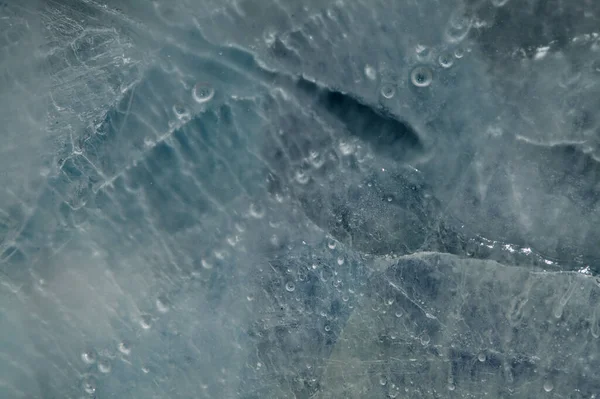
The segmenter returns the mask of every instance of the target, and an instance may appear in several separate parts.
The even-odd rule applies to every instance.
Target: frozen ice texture
[[[0,344],[0,398],[220,398],[553,397],[590,398],[598,392],[600,317],[598,268],[600,143],[597,111],[600,82],[600,5],[585,1],[489,1],[293,0],[61,1],[0,1]]]

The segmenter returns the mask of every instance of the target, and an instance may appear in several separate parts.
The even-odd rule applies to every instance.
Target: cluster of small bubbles
[[[146,330],[151,328],[152,323],[152,319],[150,315],[145,314],[140,317],[140,326],[144,329]]]
[[[551,392],[552,391],[554,387],[553,388],[553,383],[550,381],[545,381],[543,385],[543,389],[547,392]]]
[[[427,46],[420,44],[418,44],[415,49],[417,56],[419,60],[423,61],[428,59],[430,55],[430,50]]]
[[[131,348],[128,342],[124,341],[123,341],[119,343],[118,348],[119,352],[120,352],[125,355],[129,355],[131,352]]]
[[[384,84],[381,88],[381,94],[384,98],[389,99],[393,98],[395,94],[395,87],[391,84],[387,83],[389,84]]]
[[[452,57],[453,56],[448,53],[444,53],[439,56],[438,61],[441,67],[444,68],[449,68],[453,65],[454,61]]]
[[[103,359],[98,362],[98,369],[100,373],[106,374],[110,373],[111,369],[111,365],[108,359]]]
[[[424,66],[418,66],[412,70],[410,77],[412,84],[418,87],[426,87],[430,85],[433,79],[433,75],[431,71],[428,67]]]
[[[480,362],[484,362],[486,361],[486,357],[485,353],[482,352],[478,354],[478,359]]]
[[[187,110],[184,106],[180,104],[177,104],[173,106],[173,111],[178,119],[183,119],[189,116],[189,114]]]
[[[295,284],[292,282],[290,281],[286,283],[285,288],[288,292],[293,292],[295,289]]]
[[[194,86],[192,95],[194,99],[197,103],[205,103],[209,101],[214,97],[215,93],[214,89],[206,83],[198,83]]]
[[[374,68],[370,65],[367,64],[365,67],[364,71],[367,78],[371,80],[375,80],[377,76],[376,77],[376,72]]]
[[[454,51],[454,57],[458,59],[460,59],[464,57],[464,49],[461,47],[457,47]]]
[[[92,364],[95,363],[96,359],[96,356],[94,352],[90,350],[86,351],[81,354],[81,357],[84,363],[88,364]]]
[[[264,209],[259,205],[254,203],[252,203],[249,208],[249,215],[254,218],[256,219],[260,219],[264,217],[265,213]]]
[[[167,313],[170,309],[169,301],[168,301],[166,297],[162,296],[159,296],[156,300],[156,306],[157,310],[161,313]]]

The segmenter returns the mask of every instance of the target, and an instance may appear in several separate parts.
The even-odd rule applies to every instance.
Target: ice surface
[[[24,0],[0,2],[0,305],[0,398],[509,398],[594,398],[598,393],[600,318],[598,267],[600,147],[597,113],[600,85],[600,3],[529,0],[417,1],[365,0],[325,1],[261,0],[59,1]]]

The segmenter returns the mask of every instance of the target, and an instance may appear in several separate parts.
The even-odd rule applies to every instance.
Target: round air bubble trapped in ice
[[[193,89],[193,96],[194,100],[198,103],[205,103],[211,100],[215,96],[215,89],[206,83],[201,83],[196,84]]]
[[[432,81],[433,77],[431,70],[427,67],[423,66],[419,66],[414,69],[411,73],[410,77],[412,84],[418,87],[426,87],[430,85]]]

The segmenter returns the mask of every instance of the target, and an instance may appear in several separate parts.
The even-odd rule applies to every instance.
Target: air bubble
[[[187,110],[184,106],[180,104],[177,104],[173,106],[173,111],[178,119],[183,119],[189,116],[189,114]]]
[[[142,315],[140,319],[140,326],[144,329],[146,330],[151,328],[152,324],[152,319],[150,315],[144,314],[146,315]]]
[[[172,6],[168,5],[161,4],[157,2],[154,2],[154,7],[157,14],[159,18],[163,20],[165,23],[170,24],[177,23],[178,21],[176,10]]]
[[[249,212],[250,216],[256,219],[260,219],[264,217],[265,213],[264,209],[259,205],[257,204],[251,204],[249,208]]]
[[[486,361],[486,357],[485,353],[482,352],[478,354],[478,359],[480,362],[484,362]]]
[[[375,69],[372,66],[367,64],[364,71],[367,78],[371,80],[375,80],[376,78],[376,73]]]
[[[385,386],[387,383],[387,379],[385,377],[381,377],[379,381],[379,382],[381,386]]]
[[[106,374],[110,373],[111,369],[111,365],[109,361],[104,359],[98,362],[98,369],[100,373]]]
[[[204,259],[202,259],[201,262],[202,267],[205,269],[209,270],[213,268],[213,267],[212,263],[209,262]]]
[[[329,325],[325,325],[324,329],[326,332],[330,332],[331,331],[331,327]]]
[[[167,313],[170,309],[169,301],[168,301],[166,297],[162,296],[159,296],[156,301],[156,305],[157,309],[160,313]]]
[[[271,46],[273,45],[276,39],[276,35],[274,31],[272,30],[268,30],[263,33],[263,40],[264,40],[266,45],[270,47]]]
[[[423,346],[428,345],[430,341],[430,338],[428,334],[424,334],[420,337],[420,341]]]
[[[453,391],[454,391],[456,387],[455,387],[454,383],[448,383],[447,388],[448,386],[448,390]]]
[[[509,0],[491,0],[492,5],[496,7],[501,7],[507,4]]]
[[[293,292],[295,289],[295,285],[292,281],[286,283],[285,288],[288,292]]]
[[[463,11],[465,10],[457,10],[451,17],[448,23],[445,33],[445,38],[448,42],[453,43],[458,43],[464,40],[468,34],[471,28],[472,24],[472,18]]]
[[[417,57],[420,61],[424,61],[428,59],[431,53],[430,49],[426,46],[421,44],[418,44],[415,49],[416,55],[417,53]]]
[[[198,103],[205,103],[211,100],[214,96],[215,92],[212,87],[205,83],[197,83],[193,89],[193,96],[194,100]]]
[[[550,381],[545,381],[543,385],[543,389],[547,392],[551,392],[553,389],[554,388],[552,382]]]
[[[91,364],[95,363],[96,359],[95,353],[92,351],[86,351],[81,354],[81,357],[85,364]]]
[[[395,94],[395,89],[393,85],[389,84],[384,84],[381,89],[381,94],[384,98],[389,99],[393,98]]]
[[[335,249],[337,244],[336,243],[336,242],[332,240],[330,241],[329,241],[327,245],[330,250],[331,250]]]
[[[309,162],[315,169],[319,169],[320,168],[324,165],[325,161],[323,157],[319,152],[315,151],[311,151],[309,154]]]
[[[464,57],[464,49],[461,47],[459,47],[454,50],[454,57],[458,59],[460,59]]]
[[[303,185],[307,184],[309,180],[309,176],[305,171],[301,170],[297,170],[295,174],[295,179],[299,184]]]
[[[350,155],[355,152],[355,146],[353,143],[346,141],[341,141],[338,146],[339,149],[342,154],[346,156]]]
[[[395,311],[395,316],[398,318],[402,317],[403,313],[401,311],[397,311],[396,313]]]
[[[119,343],[118,348],[119,352],[120,352],[125,355],[129,355],[131,352],[131,348],[128,342],[122,341],[124,342]]]
[[[247,301],[252,302],[254,300],[254,296],[252,295],[247,295],[247,298],[246,296]]]
[[[420,87],[426,87],[430,85],[432,81],[433,76],[431,70],[427,67],[423,66],[419,66],[414,69],[411,73],[411,81],[415,86]]]
[[[95,393],[96,391],[96,385],[93,379],[89,378],[85,378],[82,384],[83,391],[84,390],[87,394],[91,395]]]
[[[345,261],[343,257],[338,257],[337,262],[337,263],[339,266],[343,265]]]
[[[454,61],[451,55],[446,53],[439,55],[438,61],[441,67],[445,68],[449,68],[453,65]]]

